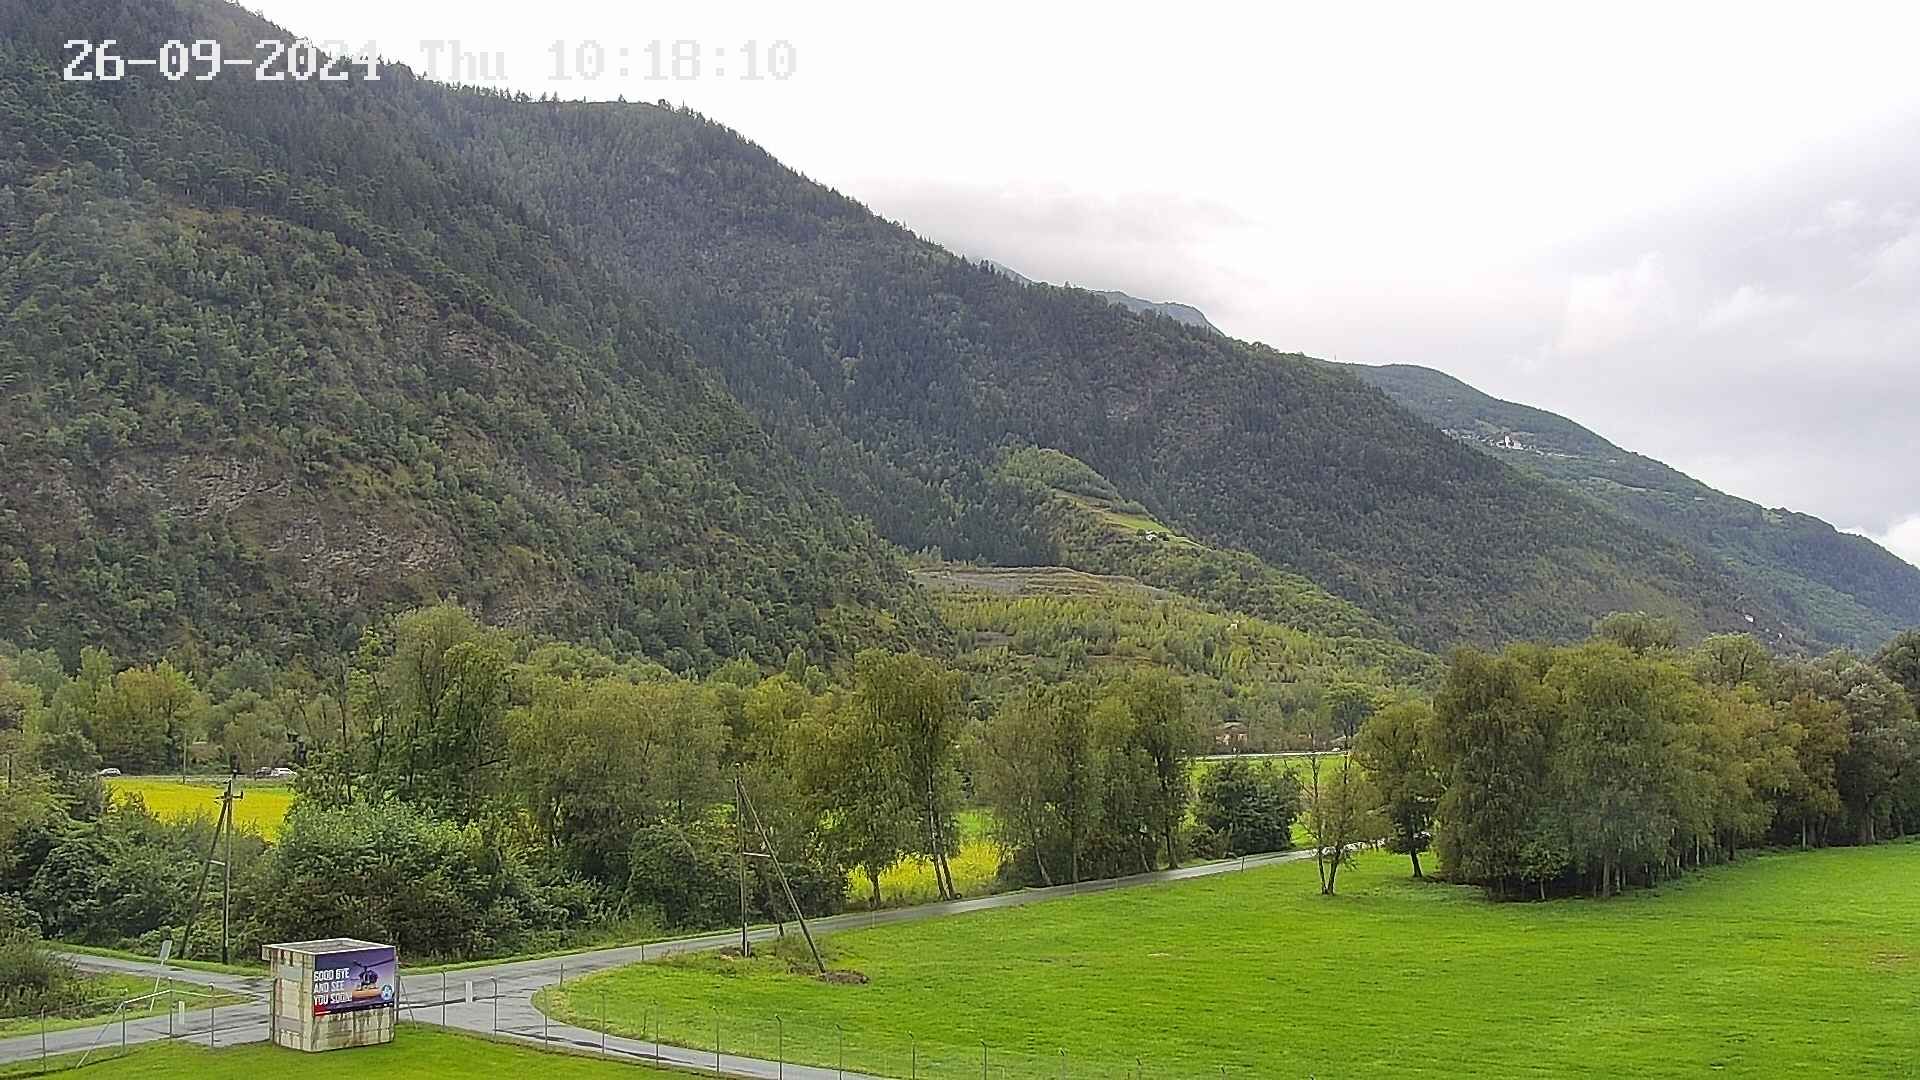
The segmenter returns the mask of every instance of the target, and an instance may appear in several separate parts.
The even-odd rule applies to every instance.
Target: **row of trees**
[[[1419,853],[1436,845],[1450,878],[1483,883],[1501,896],[1579,892],[1607,895],[1727,858],[1754,844],[1867,843],[1920,830],[1920,632],[1901,636],[1872,661],[1845,652],[1814,659],[1777,660],[1749,636],[1715,636],[1689,652],[1673,648],[1671,629],[1640,616],[1605,621],[1595,639],[1574,647],[1514,646],[1498,654],[1456,651],[1433,704],[1402,703],[1370,719],[1358,736],[1355,758],[1367,774],[1380,829],[1420,874]]]
[[[1190,759],[1196,735],[1189,723],[1178,683],[1157,668],[1101,684],[1083,680],[1033,688],[989,717],[979,736],[975,759],[980,798],[993,810],[998,838],[1014,857],[1015,874],[1046,885],[1177,865],[1192,794]]]
[[[941,662],[911,654],[865,652],[835,678],[796,655],[772,675],[742,661],[698,682],[572,645],[530,643],[444,605],[403,614],[368,635],[331,692],[305,699],[301,796],[275,843],[243,837],[233,860],[240,942],[338,932],[396,940],[420,955],[468,956],[552,946],[625,919],[692,927],[738,917],[742,850],[772,846],[802,909],[814,914],[845,903],[850,876],[879,904],[879,872],[905,854],[926,857],[947,897],[960,808],[970,800],[991,810],[1013,880],[1050,883],[1290,846],[1297,821],[1311,840],[1329,894],[1355,849],[1380,838],[1413,860],[1437,846],[1446,873],[1508,895],[1617,891],[1761,844],[1863,842],[1920,828],[1920,727],[1914,712],[1920,636],[1906,635],[1872,662],[1841,653],[1816,660],[1776,660],[1749,638],[1715,638],[1688,652],[1644,622],[1611,623],[1585,645],[1456,653],[1436,700],[1377,700],[1368,686],[1336,685],[1325,692],[1321,741],[1354,747],[1289,768],[1236,761],[1195,773],[1191,721],[1177,680],[1153,669],[1034,688],[987,712]],[[136,801],[107,805],[93,738],[114,729],[120,705],[79,708],[88,685],[110,700],[128,672],[50,671],[29,655],[0,657],[0,736],[11,773],[0,793],[0,895],[35,913],[46,935],[100,943],[150,943],[182,922],[211,823],[155,821]],[[206,687],[209,711],[249,693],[271,699],[292,692],[286,679],[225,670]],[[760,859],[745,859],[752,918],[786,918],[791,907]]]
[[[0,753],[10,732],[16,741],[28,731],[83,737],[104,764],[130,772],[175,771],[216,762],[246,772],[262,766],[301,763],[310,745],[323,745],[337,736],[337,690],[303,667],[285,670],[249,651],[198,680],[165,659],[155,664],[121,667],[104,648],[81,649],[77,668],[70,675],[55,652],[31,649],[0,656]]]
[[[1011,783],[1008,733],[1045,723],[1047,745],[1026,747],[1021,766],[1044,766],[1084,748],[1070,782],[1099,785],[1066,801],[1065,835],[1045,824],[1047,874],[1063,877],[1156,865],[1179,857],[1193,734],[1177,683],[1163,674],[1142,675],[1108,686],[1078,685],[993,718],[967,695],[962,675],[916,653],[862,652],[834,678],[796,653],[773,675],[744,660],[694,682],[647,662],[621,662],[577,645],[538,643],[479,623],[461,607],[445,604],[405,613],[372,630],[336,677],[223,668],[203,687],[166,665],[114,672],[105,653],[90,652],[72,675],[39,653],[0,659],[1,734],[17,773],[7,819],[22,831],[0,885],[48,916],[48,934],[104,942],[128,941],[184,918],[186,884],[205,849],[198,834],[153,820],[137,804],[109,807],[96,772],[103,761],[145,769],[180,765],[196,742],[238,737],[241,717],[270,702],[276,759],[305,758],[296,783],[300,798],[276,842],[236,862],[243,941],[326,930],[395,939],[422,953],[468,955],[541,944],[563,929],[634,919],[686,927],[738,918],[740,850],[772,846],[801,905],[812,914],[845,904],[851,874],[878,905],[880,872],[905,855],[930,861],[942,896],[958,895],[947,859],[959,846],[958,812],[982,784]],[[177,690],[167,724],[123,724],[122,690],[161,676]],[[787,917],[789,906],[763,859],[746,859],[752,917]],[[173,751],[103,759],[119,732],[151,727]],[[121,918],[78,899],[88,893],[143,897],[141,918]],[[144,866],[153,872],[142,888],[105,887]],[[1064,725],[1046,703],[1079,701]]]

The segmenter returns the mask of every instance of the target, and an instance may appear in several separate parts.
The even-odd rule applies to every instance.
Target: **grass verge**
[[[155,996],[155,979],[138,976],[90,973],[84,976],[92,1004],[83,1008],[65,1010],[68,1015],[43,1019],[38,1015],[0,1018],[0,1038],[34,1034],[43,1030],[54,1031],[85,1027],[164,1014],[178,1002],[185,1002],[189,1009],[198,1010],[246,1001],[244,997],[214,991],[195,985],[161,982],[159,995]],[[122,1011],[120,1006],[131,999],[144,999]]]
[[[413,1025],[401,1025],[392,1044],[310,1055],[261,1043],[213,1050],[181,1043],[146,1045],[124,1055],[91,1062],[82,1070],[68,1074],[80,1078],[112,1078],[116,1080],[254,1080],[269,1075],[278,1080],[354,1080],[358,1078],[406,1077],[410,1080],[466,1080],[473,1077],[538,1077],[542,1080],[600,1080],[604,1078],[662,1077],[687,1075],[623,1062],[544,1050],[480,1037],[448,1033]],[[45,1069],[37,1060],[0,1067],[0,1077],[25,1077],[69,1068],[77,1062],[77,1054],[49,1060]]]

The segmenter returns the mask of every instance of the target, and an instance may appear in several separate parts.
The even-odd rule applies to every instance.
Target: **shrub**
[[[533,865],[519,841],[504,830],[440,819],[401,802],[323,808],[302,802],[289,814],[280,837],[249,884],[251,917],[248,943],[345,935],[392,943],[416,957],[466,958],[552,944],[601,917],[598,893],[577,880]]]
[[[34,917],[16,897],[0,896],[0,1018],[35,1015],[44,1010],[57,1011],[83,1002],[86,996],[86,983],[73,966],[43,945],[33,927]]]
[[[1229,856],[1286,850],[1292,846],[1291,826],[1302,810],[1302,791],[1297,777],[1266,762],[1228,759],[1205,771],[1198,784],[1195,813],[1198,824],[1215,835],[1218,851]]]

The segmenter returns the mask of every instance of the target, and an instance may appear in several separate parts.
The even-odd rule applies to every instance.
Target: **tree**
[[[107,691],[97,696],[91,737],[105,759],[119,766],[138,769],[181,766],[186,760],[188,746],[203,726],[208,703],[186,675],[165,661],[152,667],[130,668],[114,676]]]
[[[1829,825],[1845,811],[1836,781],[1836,762],[1847,746],[1848,732],[1845,710],[1836,702],[1821,698],[1809,690],[1802,690],[1774,710],[1793,748],[1793,757],[1780,796],[1780,816],[1797,827],[1799,843],[1804,847],[1825,839]]]
[[[1746,634],[1726,634],[1707,637],[1695,651],[1693,657],[1693,672],[1705,684],[1728,689],[1743,686],[1762,688],[1770,682],[1774,667],[1772,657],[1756,639]]]
[[[1274,766],[1269,762],[1231,758],[1208,766],[1200,777],[1195,796],[1195,820],[1222,841],[1224,854],[1231,856],[1288,850],[1292,845],[1292,825],[1302,812],[1303,792],[1299,779],[1291,772]]]
[[[1482,882],[1498,894],[1513,880],[1524,880],[1522,851],[1533,837],[1545,799],[1550,763],[1551,707],[1538,679],[1546,658],[1517,648],[1497,657],[1464,648],[1451,655],[1444,683],[1435,699],[1431,747],[1446,789],[1436,812],[1436,846],[1449,872],[1464,880]]]
[[[1349,747],[1363,725],[1376,709],[1375,692],[1369,688],[1353,682],[1339,682],[1328,688],[1324,701],[1328,722],[1331,726],[1333,747],[1343,749]]]
[[[878,724],[871,710],[850,701],[809,722],[815,736],[799,740],[798,766],[805,777],[804,786],[819,800],[825,822],[825,841],[845,861],[859,866],[868,883],[870,905],[877,909],[881,902],[880,875],[911,843],[920,814],[913,789],[908,782],[899,747]]]
[[[1920,628],[1905,630],[1888,642],[1876,656],[1875,662],[1885,674],[1905,689],[1916,710],[1920,712]]]
[[[1132,723],[1131,739],[1150,759],[1156,786],[1149,810],[1155,820],[1169,868],[1179,864],[1177,836],[1191,799],[1191,760],[1195,733],[1179,683],[1168,673],[1158,669],[1134,674],[1124,685],[1121,696]]]
[[[1615,892],[1628,864],[1659,859],[1673,824],[1661,795],[1663,753],[1668,743],[1649,668],[1626,648],[1605,639],[1561,653],[1549,673],[1547,684],[1559,697],[1561,721],[1555,759],[1556,795],[1565,814],[1576,866],[1596,873],[1600,896]]]
[[[609,884],[625,883],[634,833],[649,816],[656,798],[649,711],[638,687],[621,679],[562,679],[544,675],[534,682],[529,703],[511,711],[506,721],[510,787],[527,813],[536,833],[565,866]]]
[[[382,631],[369,631],[363,640],[357,665],[358,703],[355,710],[371,729],[357,742],[364,768],[380,796],[419,801],[465,821],[473,818],[482,802],[496,792],[507,758],[502,726],[509,704],[512,641],[502,632],[481,626],[469,613],[455,604],[445,603],[400,614]]]
[[[994,827],[1001,845],[1010,851],[1023,852],[1030,858],[1038,880],[1047,887],[1055,883],[1046,858],[1050,840],[1057,826],[1057,813],[1051,796],[1058,788],[1058,759],[1048,751],[1056,730],[1036,688],[994,713],[985,724],[974,769],[980,798],[993,810]]]
[[[1327,766],[1323,755],[1316,752],[1310,756],[1305,794],[1306,827],[1313,842],[1316,864],[1320,875],[1322,895],[1335,896],[1338,870],[1354,861],[1360,846],[1379,837],[1375,798],[1351,754],[1339,754],[1331,766]]]
[[[1678,627],[1671,619],[1653,616],[1645,612],[1616,612],[1606,616],[1596,623],[1594,637],[1615,643],[1637,654],[1671,650],[1676,646],[1678,639]]]
[[[960,678],[934,661],[918,655],[869,650],[855,658],[855,703],[871,726],[894,751],[902,779],[911,795],[921,822],[920,850],[934,865],[939,894],[944,900],[957,898],[947,858],[952,846],[951,823],[958,790],[958,737],[963,716]]]
[[[1361,730],[1353,752],[1380,800],[1380,810],[1388,830],[1388,849],[1410,856],[1414,878],[1423,878],[1419,855],[1430,848],[1433,817],[1444,787],[1431,762],[1427,746],[1427,730],[1433,717],[1430,706],[1412,701],[1393,704],[1371,718]]]

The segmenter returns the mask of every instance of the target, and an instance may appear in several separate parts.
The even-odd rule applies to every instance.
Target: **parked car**
[[[123,775],[120,769],[112,767],[107,767],[99,770],[97,775],[101,777],[119,777]]]
[[[274,767],[269,773],[270,778],[277,779],[292,779],[296,774],[294,769],[286,767]]]

